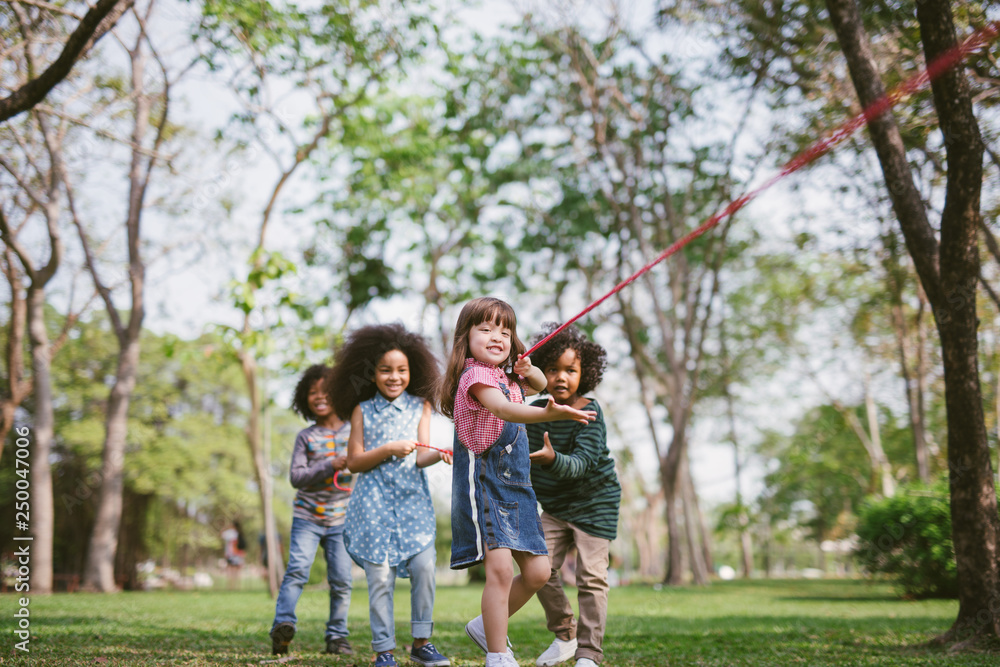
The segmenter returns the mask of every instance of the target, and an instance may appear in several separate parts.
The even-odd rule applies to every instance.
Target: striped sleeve
[[[606,426],[603,420],[599,420],[584,426],[575,434],[574,445],[570,454],[556,453],[554,462],[550,466],[550,471],[557,477],[561,479],[578,479],[596,470],[601,459],[606,456]],[[571,428],[577,424],[568,420],[563,422]]]

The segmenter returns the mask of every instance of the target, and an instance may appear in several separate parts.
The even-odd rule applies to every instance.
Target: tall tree
[[[132,7],[136,33],[130,44],[125,46],[130,68],[127,90],[130,102],[129,159],[127,201],[124,225],[129,297],[128,320],[123,320],[107,280],[100,275],[99,262],[75,199],[75,190],[67,174],[65,180],[73,220],[83,249],[87,267],[104,304],[118,344],[117,366],[107,405],[101,476],[102,482],[94,526],[88,546],[83,584],[86,589],[108,592],[116,589],[115,565],[123,503],[125,456],[128,439],[128,409],[139,371],[140,339],[145,312],[145,263],[142,252],[142,224],[151,182],[161,156],[160,150],[167,136],[172,78],[151,42],[147,26],[156,4],[155,0],[149,0],[140,8]],[[155,74],[149,71],[150,59],[160,71]],[[151,84],[159,78],[160,90],[151,90]]]
[[[978,244],[984,149],[972,103],[972,92],[963,63],[938,75],[931,83],[935,110],[944,140],[948,169],[946,194],[940,222],[940,241],[936,236],[920,193],[915,187],[898,128],[892,113],[869,121],[868,127],[898,220],[924,290],[933,309],[944,358],[953,541],[959,578],[959,613],[954,625],[939,640],[956,641],[958,648],[980,641],[983,636],[1000,636],[1000,616],[991,602],[1000,594],[997,500],[986,432],[979,375],[976,294],[980,273]],[[886,94],[858,6],[854,0],[827,0],[827,7],[861,105],[868,107]],[[946,0],[928,0],[915,5],[926,62],[933,62],[958,45],[951,3]]]
[[[32,384],[34,399],[30,469],[32,506],[31,525],[33,538],[31,589],[39,593],[51,592],[52,586],[52,555],[54,515],[50,455],[54,433],[53,400],[51,376],[51,346],[45,319],[45,290],[62,261],[64,247],[60,231],[61,191],[55,169],[43,174],[41,183],[27,183],[19,172],[10,169],[5,158],[4,167],[21,182],[26,194],[33,199],[30,209],[41,209],[47,235],[47,259],[35,260],[19,236],[19,230],[9,224],[5,213],[0,209],[0,236],[5,244],[9,261],[10,253],[16,255],[28,280],[25,314],[31,353]],[[50,148],[56,152],[58,140],[46,121],[36,118]],[[20,349],[14,349],[15,363],[9,370],[16,373]],[[12,294],[13,304],[22,296]],[[19,343],[14,337],[7,345]],[[15,290],[20,287],[15,281],[11,286]],[[11,317],[19,317],[15,309]],[[19,271],[10,265],[7,270]]]
[[[63,260],[64,250],[61,228],[65,211],[62,177],[65,167],[62,154],[65,127],[57,127],[46,114],[34,112],[20,122],[10,122],[1,127],[6,149],[0,159],[0,164],[7,176],[3,187],[9,194],[0,210],[0,235],[5,247],[6,268],[11,278],[12,304],[10,338],[8,352],[8,371],[12,380],[19,375],[19,344],[21,317],[25,318],[31,354],[31,386],[34,396],[32,455],[30,467],[32,500],[31,525],[34,536],[31,589],[42,593],[51,591],[54,513],[50,457],[54,434],[54,409],[51,374],[52,348],[46,320],[46,290]],[[14,18],[9,25],[16,25],[23,41],[11,52],[9,73],[18,78],[31,75],[54,29],[20,4],[9,6]],[[43,238],[43,259],[36,259],[26,238],[31,232]],[[26,387],[21,377],[9,400],[23,398]],[[22,297],[19,271],[29,280]],[[25,231],[34,225],[43,226],[45,231]],[[11,260],[17,256],[18,268]]]

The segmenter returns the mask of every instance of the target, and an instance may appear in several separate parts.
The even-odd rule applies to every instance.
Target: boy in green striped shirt
[[[568,421],[527,424],[533,489],[543,510],[541,520],[551,561],[551,577],[537,595],[545,611],[548,630],[554,633],[555,639],[535,662],[540,667],[552,666],[575,657],[575,667],[594,667],[604,659],[602,646],[607,616],[609,548],[617,533],[621,489],[606,441],[606,427],[601,409],[596,400],[587,396],[601,381],[606,363],[606,352],[601,346],[588,340],[574,325],[559,333],[533,354],[532,362],[546,374],[548,392],[556,402],[579,409],[597,411],[597,419],[586,425]],[[572,607],[562,588],[558,572],[567,554],[574,545],[577,549],[576,581],[578,590],[579,620],[574,619]],[[536,342],[558,327],[548,324]]]

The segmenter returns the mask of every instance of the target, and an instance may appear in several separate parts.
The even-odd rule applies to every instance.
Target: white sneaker
[[[576,661],[575,667],[598,667],[597,663],[592,660],[588,658],[581,658]]]
[[[509,650],[503,654],[497,653],[487,653],[486,660],[486,667],[519,667],[512,653]]]
[[[556,637],[551,645],[537,658],[536,663],[537,667],[550,667],[574,657],[578,643],[576,638],[568,640],[562,640]]]
[[[484,653],[488,653],[487,643],[482,615],[479,615],[466,624],[465,629],[466,633],[469,637]],[[513,658],[512,645],[508,636],[507,638],[508,654]]]

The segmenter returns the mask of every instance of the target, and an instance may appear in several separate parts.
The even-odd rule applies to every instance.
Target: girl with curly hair
[[[575,657],[575,667],[595,667],[603,658],[602,646],[607,616],[609,547],[616,536],[621,490],[606,440],[606,428],[600,405],[588,395],[601,381],[606,363],[606,352],[601,346],[589,340],[573,325],[557,334],[534,353],[534,361],[546,377],[546,392],[559,404],[596,412],[596,420],[585,425],[566,421],[529,424],[527,430],[531,463],[531,481],[543,510],[541,520],[551,561],[551,576],[537,594],[546,615],[548,630],[555,635],[554,641],[535,662],[541,667],[550,666]],[[577,552],[576,583],[578,592],[579,620],[574,618],[573,609],[563,589],[558,573],[567,555],[575,545]],[[535,344],[559,326],[550,322],[534,339]]]
[[[376,667],[396,667],[393,597],[396,577],[411,577],[411,630],[414,641],[409,659],[425,667],[443,667],[451,664],[430,642],[435,591],[435,544],[436,522],[425,467],[441,461],[451,464],[451,455],[429,447],[431,417],[439,375],[438,365],[424,338],[396,324],[366,326],[351,333],[337,353],[329,385],[337,415],[351,422],[346,465],[359,476],[347,509],[345,540],[348,553],[365,572],[368,584],[370,625]]]

